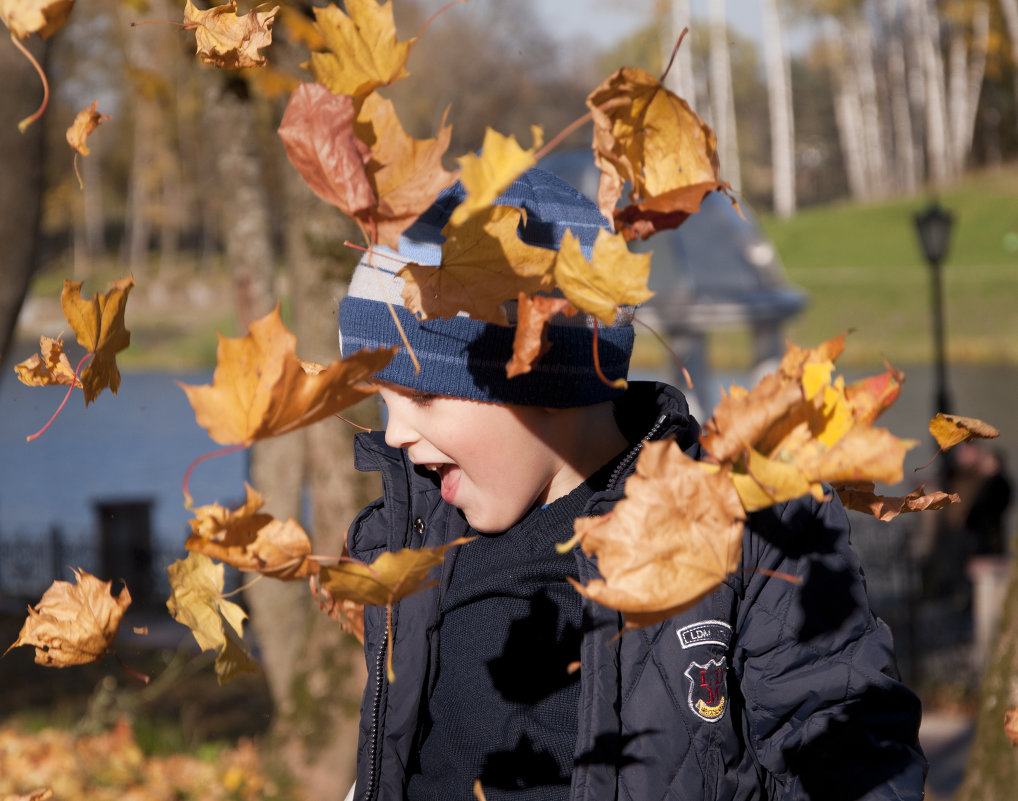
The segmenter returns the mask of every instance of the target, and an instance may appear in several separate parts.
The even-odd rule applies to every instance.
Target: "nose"
[[[411,424],[405,406],[410,404],[409,400],[396,393],[386,392],[383,396],[386,408],[385,443],[391,447],[398,448],[406,448],[416,442],[419,436]]]

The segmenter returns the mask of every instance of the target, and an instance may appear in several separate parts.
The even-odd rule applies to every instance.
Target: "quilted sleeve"
[[[837,497],[823,503],[806,498],[753,515],[744,541],[744,568],[732,659],[745,705],[745,734],[776,800],[819,799],[834,801],[923,798],[926,763],[917,741],[921,711],[918,699],[898,678],[890,630],[870,610],[862,569],[849,541],[849,522]]]

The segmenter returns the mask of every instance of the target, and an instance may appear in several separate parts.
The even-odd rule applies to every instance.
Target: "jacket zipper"
[[[608,482],[607,487],[610,490],[615,488],[618,481],[636,458],[642,449],[645,443],[652,439],[667,420],[668,416],[662,413],[644,437],[639,442],[635,444],[614,470]]]
[[[385,677],[385,661],[388,645],[388,628],[386,626],[376,660],[375,671],[375,691],[372,709],[372,720],[370,734],[370,748],[369,752],[371,769],[368,786],[364,796],[365,801],[371,801],[374,797],[380,769],[377,759],[379,729],[383,684]]]

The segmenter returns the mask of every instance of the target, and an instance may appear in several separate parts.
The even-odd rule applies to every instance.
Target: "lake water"
[[[152,527],[157,543],[179,546],[189,515],[184,508],[181,486],[185,470],[196,457],[219,448],[195,422],[190,405],[176,381],[195,384],[211,382],[211,373],[126,373],[117,397],[106,391],[87,409],[77,392],[48,431],[30,444],[24,438],[41,427],[60,403],[65,389],[26,387],[7,371],[0,383],[0,537],[21,533],[37,535],[59,525],[69,539],[89,539],[95,529],[96,501],[152,499]],[[951,366],[948,380],[955,413],[986,419],[1002,430],[996,444],[1008,457],[1012,473],[1018,463],[1018,430],[1013,421],[1018,393],[1018,368],[962,366]],[[928,367],[906,368],[906,382],[899,402],[885,415],[883,423],[897,435],[921,440],[924,446],[908,454],[907,470],[926,462],[934,451],[926,427],[933,409],[932,375]],[[196,503],[232,503],[242,497],[246,463],[243,451],[201,463],[192,475],[190,486]],[[716,395],[718,387],[736,381],[745,384],[744,377],[728,373],[716,376],[707,394]],[[910,488],[933,475],[932,468],[905,479]],[[863,371],[845,370],[847,380],[880,371],[879,367]]]

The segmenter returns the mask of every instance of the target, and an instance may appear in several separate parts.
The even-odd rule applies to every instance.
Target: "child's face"
[[[554,437],[553,413],[541,408],[492,404],[439,396],[422,395],[391,385],[382,385],[379,391],[389,411],[385,439],[390,446],[406,449],[411,462],[435,472],[440,479],[442,498],[462,510],[472,528],[487,533],[505,531],[537,503],[545,503],[567,494],[583,480],[551,447]]]

